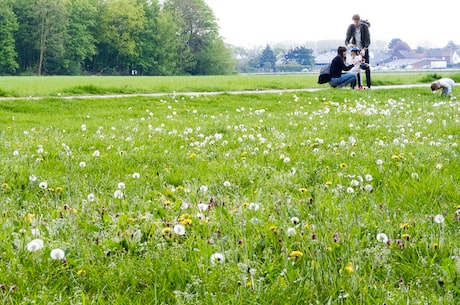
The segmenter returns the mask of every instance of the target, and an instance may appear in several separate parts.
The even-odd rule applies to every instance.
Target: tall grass
[[[0,190],[1,213],[0,298],[4,304],[425,304],[455,304],[460,301],[459,196],[459,101],[432,95],[426,87],[409,89],[364,91],[336,90],[274,94],[208,95],[67,100],[56,99],[1,101],[0,106],[1,137]]]

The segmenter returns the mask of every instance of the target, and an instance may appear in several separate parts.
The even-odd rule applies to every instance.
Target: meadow
[[[460,223],[459,100],[433,94],[425,87],[355,91],[344,89],[330,89],[316,84],[316,75],[295,75],[284,78],[258,76],[185,78],[36,78],[1,78],[2,95],[25,97],[0,101],[0,208],[0,299],[3,304],[456,304],[460,302]],[[180,95],[185,92],[310,88],[315,86],[327,90],[256,94]],[[375,75],[375,84],[428,83],[439,75],[394,75]],[[173,92],[164,96],[137,96],[117,98],[59,98],[68,95],[80,94]],[[129,83],[133,79],[142,79],[141,83]],[[38,100],[26,96],[44,96]]]

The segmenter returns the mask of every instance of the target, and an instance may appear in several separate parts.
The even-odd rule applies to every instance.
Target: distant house
[[[331,63],[332,59],[337,55],[337,51],[328,51],[328,52],[317,54],[315,54],[313,55],[315,59],[314,61],[315,63],[313,68],[314,70],[318,70],[323,66],[329,63]]]
[[[434,68],[445,68],[452,65],[460,64],[460,57],[456,50],[449,48],[438,48],[436,49],[430,49],[419,51],[421,50],[412,50],[408,51],[404,50],[390,50],[386,52],[380,52],[375,55],[371,64],[378,67],[386,67],[390,69],[400,69],[404,68],[409,69]]]
[[[445,47],[447,48],[440,48],[421,50],[399,50],[377,51],[371,51],[370,56],[370,65],[375,68],[396,69],[411,69],[434,68],[445,68],[454,65],[460,65],[460,54],[452,48]],[[336,51],[329,51],[329,52],[314,54],[315,60],[314,70],[318,70],[326,64],[331,62],[336,55]]]

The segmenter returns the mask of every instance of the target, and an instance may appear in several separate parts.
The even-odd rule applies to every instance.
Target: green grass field
[[[456,304],[460,302],[460,223],[459,100],[432,94],[426,87],[355,91],[345,89],[271,94],[168,95],[161,97],[134,97],[95,99],[60,99],[56,95],[144,92],[227,91],[262,88],[306,88],[316,86],[316,75],[281,78],[256,76],[163,79],[147,78],[5,78],[1,88],[9,96],[49,96],[39,100],[21,99],[0,101],[0,204],[0,299],[2,304]],[[430,82],[434,75],[375,76],[375,83],[386,84]]]
[[[248,75],[216,76],[164,77],[146,77],[138,76],[134,77],[82,76],[59,76],[39,77],[35,76],[25,77],[0,77],[0,96],[7,97],[33,97],[48,96],[48,97],[81,95],[116,94],[190,92],[219,91],[243,91],[281,89],[322,88],[328,88],[328,85],[317,85],[317,73],[298,74]],[[449,77],[460,83],[460,73],[456,71],[436,71],[429,73],[396,72],[392,73],[373,73],[373,86],[388,85],[415,84],[430,83],[434,80],[443,77]]]

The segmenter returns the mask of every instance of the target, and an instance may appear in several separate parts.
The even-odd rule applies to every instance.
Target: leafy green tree
[[[14,38],[15,40],[16,50],[18,54],[18,58],[19,72],[35,73],[38,66],[39,53],[37,47],[39,39],[39,34],[37,30],[38,26],[36,12],[35,1],[25,0],[11,0],[12,7],[17,19],[18,25],[18,29],[15,34]]]
[[[64,42],[65,50],[65,56],[61,63],[60,74],[69,74],[73,75],[80,74],[90,67],[85,67],[85,61],[93,57],[96,53],[96,43],[94,35],[94,30],[96,22],[96,7],[93,0],[69,0],[66,5],[68,6],[69,16],[67,30],[67,35],[68,39]]]
[[[313,50],[305,48],[306,47],[299,47],[293,48],[287,51],[283,56],[283,62],[286,64],[293,62],[303,66],[313,66],[314,63]]]
[[[14,34],[18,29],[18,25],[16,17],[11,7],[5,0],[1,0],[0,3],[0,59],[1,57],[0,66],[0,74],[14,74],[18,68],[17,57],[17,53],[15,49],[15,45]]]
[[[38,45],[39,57],[37,73],[40,76],[44,70],[50,74],[57,72],[60,61],[64,58],[65,48],[65,42],[67,39],[67,20],[68,12],[64,1],[58,0],[37,0],[36,15],[39,34],[39,40]]]
[[[260,57],[259,58],[259,67],[262,69],[267,72],[270,71],[275,71],[276,57],[271,47],[267,44]]]
[[[179,33],[180,29],[173,16],[170,11],[165,10],[161,10],[159,3],[154,1],[144,3],[144,9],[147,21],[140,36],[140,53],[139,60],[137,64],[140,73],[147,75],[176,75],[180,74],[179,67],[177,60],[180,48],[179,38]]]
[[[98,42],[98,54],[94,57],[93,68],[102,72],[108,69],[112,69],[117,72],[127,74],[131,66],[138,61],[139,57],[140,36],[146,21],[142,3],[139,3],[135,0],[100,0],[98,15],[97,31],[95,35]]]
[[[175,16],[175,21],[180,29],[180,36],[177,38],[181,45],[179,51],[178,58],[179,68],[182,73],[195,75],[198,74],[210,74],[218,71],[228,73],[235,70],[236,63],[232,65],[231,52],[225,51],[226,47],[219,35],[217,21],[212,11],[206,3],[202,0],[166,0],[163,7]]]
[[[15,36],[16,48],[18,55],[19,67],[21,71],[28,71],[39,74],[45,73],[52,74],[56,72],[58,66],[64,55],[65,51],[64,43],[67,38],[67,34],[66,30],[68,13],[65,6],[65,1],[57,0],[12,0],[12,6],[17,18],[19,26],[18,30]]]

